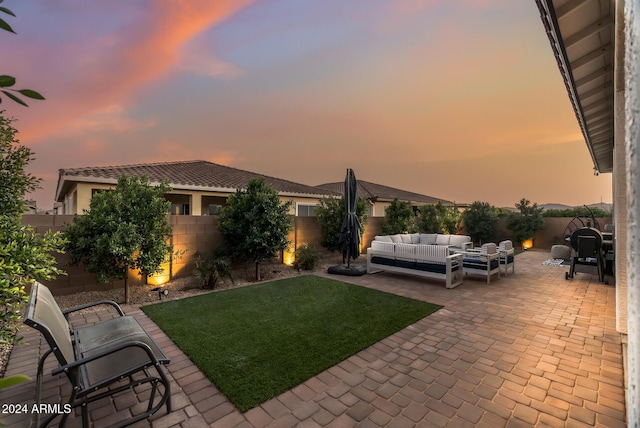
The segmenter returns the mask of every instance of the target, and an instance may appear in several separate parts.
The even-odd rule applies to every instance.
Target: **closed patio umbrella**
[[[343,265],[346,261],[348,268],[350,265],[350,259],[356,259],[360,254],[361,230],[361,225],[356,214],[357,200],[357,182],[354,171],[349,168],[346,175],[344,187],[345,217],[342,225],[339,239],[339,243],[343,258]]]

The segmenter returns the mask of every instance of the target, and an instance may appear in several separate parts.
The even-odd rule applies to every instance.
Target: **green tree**
[[[89,272],[98,273],[98,283],[107,283],[111,278],[124,279],[125,289],[125,302],[129,303],[129,292],[128,273],[130,269],[138,269],[141,275],[148,276],[161,271],[161,265],[173,251],[173,246],[168,243],[172,233],[172,228],[168,222],[168,212],[171,204],[163,196],[172,189],[165,183],[155,186],[151,185],[147,176],[140,178],[134,176],[129,178],[123,175],[119,178],[116,189],[95,194],[90,202],[90,209],[83,214],[75,216],[73,222],[65,231],[68,242],[66,248],[74,265],[83,262]]]
[[[339,240],[342,224],[346,215],[344,196],[338,198],[321,198],[318,204],[315,208],[316,217],[321,231],[321,245],[328,250],[333,252],[340,249]],[[367,201],[360,197],[357,201],[356,212],[357,217],[361,225],[361,234],[364,233],[364,227],[367,221]]]
[[[256,273],[256,280],[260,281],[260,264],[275,257],[276,253],[285,249],[289,246],[288,234],[292,228],[292,220],[289,214],[292,201],[281,203],[277,192],[266,184],[264,179],[256,179],[249,182],[246,190],[239,189],[227,199],[227,205],[221,208],[218,219],[218,226],[232,257],[255,261]]]
[[[440,201],[435,204],[431,204],[420,207],[418,219],[417,221],[419,230],[428,233],[440,233],[455,234],[458,230],[458,224],[460,220],[460,215],[456,207],[446,207]]]
[[[461,218],[461,214],[457,207],[453,206],[454,207],[445,207],[446,209],[444,217],[442,219],[442,227],[443,233],[450,234],[457,234],[460,228]]]
[[[416,216],[414,213],[411,203],[407,201],[401,201],[395,198],[385,210],[385,218],[382,230],[382,233],[387,234],[410,233],[418,232],[418,227],[416,221]]]
[[[428,233],[442,233],[442,215],[445,215],[441,208],[445,208],[441,205],[439,206],[432,204],[426,205],[419,208],[418,227],[421,232]]]
[[[506,222],[506,227],[514,233],[514,237],[517,242],[521,243],[529,239],[533,239],[536,232],[544,227],[544,220],[542,215],[543,207],[538,207],[537,202],[530,206],[530,201],[524,198],[523,198],[514,206],[520,211],[517,213],[510,213]]]
[[[29,106],[17,95],[19,94],[25,97],[33,99],[42,100],[46,99],[42,95],[35,91],[28,89],[17,89],[13,88],[16,82],[15,77],[7,75],[0,75],[0,92],[10,99],[24,106]],[[11,26],[4,20],[0,16],[0,29],[15,34],[15,32]],[[0,7],[0,12],[15,17],[15,15],[12,11],[5,7]],[[2,97],[0,97],[0,104],[2,101]],[[0,0],[1,4],[3,0]]]
[[[21,226],[21,217],[26,210],[24,199],[25,195],[39,187],[40,180],[25,171],[32,158],[32,153],[30,149],[20,144],[16,137],[17,130],[11,126],[13,121],[4,117],[4,111],[0,111],[0,343],[12,342],[15,337],[16,322],[20,317],[22,304],[27,300],[25,288],[35,280],[41,281],[51,279],[64,272],[57,268],[54,253],[62,253],[64,241],[61,234],[49,231],[40,235],[31,227]]]
[[[495,235],[495,231],[494,227],[497,220],[497,214],[495,208],[486,202],[474,201],[462,214],[462,220],[465,228],[469,236],[477,243],[488,242],[494,239]]]

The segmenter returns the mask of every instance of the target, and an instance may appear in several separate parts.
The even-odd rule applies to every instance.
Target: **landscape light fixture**
[[[162,300],[162,296],[168,296],[169,292],[169,290],[162,287],[158,287],[154,288],[150,291],[157,291],[158,293],[159,299]]]

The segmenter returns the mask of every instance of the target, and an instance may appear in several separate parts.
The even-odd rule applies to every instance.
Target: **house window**
[[[91,196],[93,197],[97,194],[108,191],[113,190],[111,189],[97,189],[93,188],[92,190],[91,188]]]
[[[223,205],[217,204],[209,204],[208,209],[208,215],[218,215],[219,213],[219,211],[222,206]]]
[[[173,215],[190,215],[190,208],[189,204],[172,203],[171,205],[170,214]]]
[[[314,205],[297,204],[297,211],[296,215],[302,217],[314,217],[316,216],[315,209],[315,205]]]
[[[75,209],[76,209],[77,201],[77,191],[74,190],[71,194],[69,194],[65,195],[64,208],[64,214],[76,214]]]

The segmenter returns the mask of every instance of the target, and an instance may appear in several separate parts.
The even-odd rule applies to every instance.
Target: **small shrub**
[[[495,233],[494,226],[497,221],[497,214],[495,208],[486,202],[474,201],[462,214],[462,221],[467,232],[476,243],[491,242],[495,237]]]
[[[321,257],[320,253],[314,248],[307,245],[308,244],[304,244],[296,249],[295,254],[295,258],[294,267],[297,269],[309,270],[313,270],[317,265],[320,261]]]
[[[320,243],[323,247],[332,252],[340,249],[339,239],[342,226],[346,213],[344,199],[344,195],[339,198],[321,198],[315,209],[316,214],[321,233],[322,239]],[[361,225],[361,235],[365,231],[364,226],[367,221],[367,204],[366,200],[358,197],[356,209],[356,214]]]
[[[194,275],[202,281],[202,288],[209,288],[214,289],[219,280],[225,277],[229,278],[234,285],[235,281],[233,274],[231,262],[229,258],[220,255],[219,251],[213,251],[203,256],[197,252],[196,255]]]
[[[427,233],[436,233],[455,234],[458,232],[461,216],[456,207],[446,207],[440,201],[435,204],[425,205],[419,208],[419,212],[417,218],[418,230]]]
[[[520,202],[515,205],[519,212],[517,213],[510,213],[507,218],[506,227],[514,233],[514,237],[517,242],[521,243],[529,239],[533,239],[536,232],[544,227],[544,220],[542,216],[543,207],[538,207],[537,202],[530,206],[530,201],[524,198],[522,198]]]
[[[382,233],[387,235],[391,234],[414,233],[418,231],[418,227],[416,221],[416,217],[410,202],[406,201],[400,201],[396,197],[385,210],[385,216]]]

